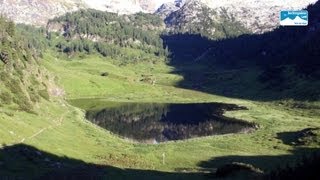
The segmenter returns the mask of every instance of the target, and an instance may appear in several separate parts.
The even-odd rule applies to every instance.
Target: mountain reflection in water
[[[98,111],[87,111],[86,118],[92,122],[122,137],[145,143],[155,143],[176,140],[181,140],[198,137],[234,133],[241,133],[250,132],[257,128],[255,124],[240,120],[223,116],[224,111],[242,110],[246,110],[246,108],[231,104],[213,103],[189,104],[170,104],[148,103],[117,103],[117,105]]]

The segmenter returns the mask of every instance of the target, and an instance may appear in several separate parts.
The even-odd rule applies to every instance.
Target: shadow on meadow
[[[171,60],[169,64],[176,69],[171,73],[183,75],[184,79],[176,85],[188,89],[193,89],[213,94],[235,98],[263,101],[268,101],[286,99],[305,100],[309,100],[313,101],[320,100],[320,91],[318,87],[320,86],[320,63],[319,59],[320,43],[320,2],[308,7],[309,15],[309,25],[305,27],[280,27],[271,32],[260,34],[250,34],[228,39],[218,40],[211,40],[205,37],[199,35],[185,34],[163,35],[164,47],[168,47],[171,54]]]
[[[17,144],[10,146],[6,146],[0,149],[0,179],[69,179],[134,179],[205,179],[206,175],[202,173],[188,173],[168,172],[164,172],[149,170],[123,169],[107,165],[100,165],[88,163],[83,161],[66,157],[61,157],[38,149],[29,145],[23,144]]]
[[[288,154],[282,155],[276,155],[242,156],[235,155],[231,156],[216,157],[209,160],[200,162],[198,166],[202,168],[217,168],[217,172],[214,177],[224,178],[245,179],[251,178],[260,179],[319,179],[320,175],[318,169],[320,166],[320,148],[309,148],[302,146],[311,143],[317,143],[319,146],[319,128],[309,128],[299,131],[278,133],[276,138],[280,140],[285,144],[292,146],[292,150],[290,150]],[[275,149],[280,147],[274,146]]]

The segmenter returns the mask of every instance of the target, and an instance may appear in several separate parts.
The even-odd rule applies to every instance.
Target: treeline
[[[173,64],[185,62],[190,62],[194,61],[206,51],[210,49],[213,45],[214,43],[215,42],[204,36],[186,33],[179,33],[177,34],[170,34],[172,35],[166,34],[162,35],[162,38],[166,47],[168,47],[168,51],[170,51],[171,52],[170,57]]]
[[[257,71],[257,74],[251,74],[252,82],[248,85],[252,85],[252,90],[261,86],[261,90],[257,93],[253,95],[248,95],[250,99],[257,94],[261,94],[261,98],[265,98],[269,96],[273,98],[290,98],[315,101],[320,99],[320,89],[318,88],[320,84],[320,2],[308,7],[309,15],[309,25],[305,27],[280,27],[271,32],[260,34],[244,35],[234,38],[218,40],[212,40],[206,37],[198,35],[180,34],[164,36],[164,43],[168,46],[171,53],[171,64],[178,64],[182,62],[201,64],[208,68],[206,72],[214,72],[216,69],[231,70],[241,69],[246,74],[244,71]],[[210,88],[212,84],[204,84]],[[212,78],[203,77],[208,81]],[[230,83],[234,83],[231,78]],[[225,91],[220,93],[225,95]],[[230,93],[234,96],[239,95]],[[248,79],[243,80],[245,83]],[[217,93],[217,89],[213,92]]]
[[[50,44],[49,43],[48,39],[46,37],[46,29],[41,27],[39,28],[34,27],[34,26],[22,24],[17,24],[16,27],[16,36],[18,36],[23,44],[24,42],[27,47],[27,48],[32,49],[38,53],[38,55],[39,55],[48,48]]]
[[[14,23],[3,17],[0,17],[0,88],[0,107],[4,106],[8,106],[13,109],[22,111],[33,112],[34,103],[40,102],[41,98],[49,99],[46,81],[45,80],[49,77],[38,64],[37,55],[35,50],[36,46],[39,42],[37,39],[36,42],[28,41],[29,37],[25,39],[21,31],[17,29]]]
[[[254,62],[262,67],[266,70],[272,69],[274,67],[286,65],[293,65],[296,71],[297,72],[312,77],[320,78],[320,74],[318,70],[320,69],[319,53],[320,49],[320,31],[319,27],[320,7],[320,1],[308,8],[310,18],[309,19],[309,25],[305,27],[281,27],[269,33],[258,35],[249,36],[249,35],[219,43],[213,48],[218,49],[222,48],[226,49],[224,52],[230,64],[236,64],[239,59]],[[214,54],[219,56],[220,55],[212,51],[212,55]]]
[[[166,35],[187,34],[199,35],[213,40],[225,39],[230,38],[237,37],[244,34],[248,34],[252,33],[233,17],[230,17],[225,10],[220,14],[218,16],[217,12],[207,7],[202,7],[201,13],[197,13],[196,20],[198,21],[193,21],[185,20],[184,13],[182,16],[180,11],[172,12],[165,20],[165,21],[169,28],[169,30]]]
[[[186,35],[165,36],[165,44],[168,45],[170,51],[172,51],[174,59],[195,60],[195,58],[205,54],[201,58],[201,62],[213,65],[219,65],[232,68],[246,66],[254,64],[259,66],[265,70],[270,70],[279,66],[292,65],[298,74],[299,73],[309,77],[320,78],[320,63],[319,59],[320,45],[320,1],[308,8],[310,18],[309,19],[309,25],[305,27],[281,27],[269,33],[252,35],[244,35],[234,38],[213,41],[205,37],[185,34]],[[192,51],[197,48],[200,51]],[[199,44],[198,46],[194,46],[194,43]],[[189,58],[185,55],[189,53]]]
[[[70,54],[78,52],[82,52],[91,53],[96,51],[105,56],[117,57],[121,56],[121,48],[130,48],[142,50],[146,53],[153,54],[157,56],[167,56],[168,52],[163,46],[163,40],[159,37],[163,27],[162,20],[158,17],[154,15],[140,13],[133,15],[124,15],[120,16],[114,13],[111,13],[94,10],[80,10],[80,11],[69,13],[63,16],[55,18],[48,23],[48,39],[54,42],[56,47],[62,52]]]
[[[7,64],[12,57],[13,55],[11,47],[14,46],[16,46],[13,38],[15,34],[15,25],[13,22],[9,21],[4,17],[0,16],[0,55],[0,59],[3,63]]]

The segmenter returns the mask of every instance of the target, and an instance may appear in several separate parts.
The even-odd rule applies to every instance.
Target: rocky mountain
[[[86,9],[90,8],[105,11],[112,12],[120,14],[131,14],[139,12],[153,13],[164,3],[170,2],[172,0],[0,0],[0,14],[3,14],[13,20],[17,23],[22,23],[40,25],[45,25],[48,19],[65,14],[66,12],[70,12],[75,11],[81,9]]]
[[[236,36],[249,32],[241,23],[236,21],[233,17],[231,17],[226,14],[220,13],[212,9],[202,2],[200,1],[187,1],[179,8],[181,4],[177,3],[174,5],[179,9],[168,14],[165,20],[166,25],[169,32],[177,33],[181,33],[200,34],[209,37],[213,39],[219,39]]]
[[[139,12],[153,13],[159,6],[158,3],[162,1],[150,0],[83,0],[84,3],[86,7],[94,9],[99,10],[117,13],[120,14],[131,14]],[[168,1],[164,1],[162,2],[166,2]]]
[[[163,17],[167,16],[168,15],[173,12],[177,11],[178,10],[185,4],[186,0],[171,0],[170,2],[164,3],[155,11],[155,13],[162,16]]]
[[[163,18],[165,18],[170,15],[170,14],[179,10],[180,8],[177,4],[173,2],[169,2],[169,3],[162,4],[156,11],[155,13],[159,15]]]
[[[84,7],[80,1],[70,0],[0,0],[0,13],[15,21],[17,23],[24,23],[29,24],[42,25],[46,24],[47,20],[56,16],[61,15],[67,12],[76,10]]]
[[[205,28],[209,28],[207,34],[214,34],[216,27],[203,26],[202,23],[206,25],[220,24],[226,21],[239,23],[246,29],[254,33],[261,33],[269,31],[279,26],[279,11],[282,10],[300,9],[304,8],[308,5],[316,2],[318,0],[283,0],[279,1],[271,0],[222,0],[218,1],[212,0],[0,0],[0,13],[6,15],[11,19],[18,23],[22,23],[40,25],[45,25],[49,19],[63,14],[81,9],[87,9],[89,8],[121,14],[131,14],[139,12],[154,13],[161,15],[166,22],[169,30],[180,30],[184,32],[194,32],[197,25],[200,33]]]
[[[155,12],[165,18],[168,26],[168,27],[172,29],[174,25],[179,27],[184,26],[184,29],[189,29],[189,27],[196,22],[202,21],[203,15],[206,14],[206,21],[212,21],[219,22],[219,19],[227,18],[232,21],[240,22],[244,27],[254,33],[261,33],[270,31],[279,26],[279,12],[282,10],[299,10],[305,8],[310,4],[314,4],[318,0],[294,0],[296,1],[288,0],[277,1],[271,0],[223,0],[219,1],[205,0],[178,0],[163,5]],[[207,13],[209,8],[214,13]]]

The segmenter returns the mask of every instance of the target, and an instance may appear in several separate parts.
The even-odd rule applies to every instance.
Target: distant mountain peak
[[[156,13],[166,18],[169,26],[172,26],[172,21],[167,19],[180,19],[174,23],[183,23],[187,22],[192,23],[198,19],[194,14],[201,14],[208,9],[217,13],[211,13],[211,15],[207,16],[207,21],[215,21],[220,18],[218,16],[228,18],[232,21],[236,21],[240,22],[243,26],[249,30],[254,33],[263,33],[274,29],[279,26],[279,14],[281,10],[300,10],[306,7],[311,4],[314,4],[318,0],[282,0],[280,1],[270,0],[205,0],[179,0],[174,2],[178,4],[177,8],[172,8],[172,5],[168,6],[162,6]],[[176,18],[174,16],[180,17]]]
[[[231,21],[239,22],[253,33],[261,33],[273,30],[279,25],[279,12],[282,10],[296,10],[304,8],[308,5],[316,2],[318,0],[230,0],[21,0],[17,1],[13,0],[0,0],[0,12],[8,17],[18,23],[22,23],[38,25],[46,25],[48,19],[81,9],[87,9],[89,8],[121,14],[131,14],[139,12],[152,13],[156,13],[166,19],[170,26],[176,23],[175,27],[180,27],[199,21],[198,15],[205,14],[205,17],[201,17],[203,22],[208,23],[213,22],[217,22],[221,19],[227,18]],[[214,31],[214,27],[207,26],[208,31]],[[203,24],[198,24],[200,29],[205,27]]]
[[[18,0],[20,1],[12,0],[0,0],[0,12],[8,17],[18,23],[22,23],[40,25],[45,25],[48,19],[65,14],[65,13],[75,11],[81,9],[87,9],[89,8],[104,11],[112,12],[120,14],[131,14],[139,12],[153,13],[163,4],[168,2],[172,2],[175,0]]]

